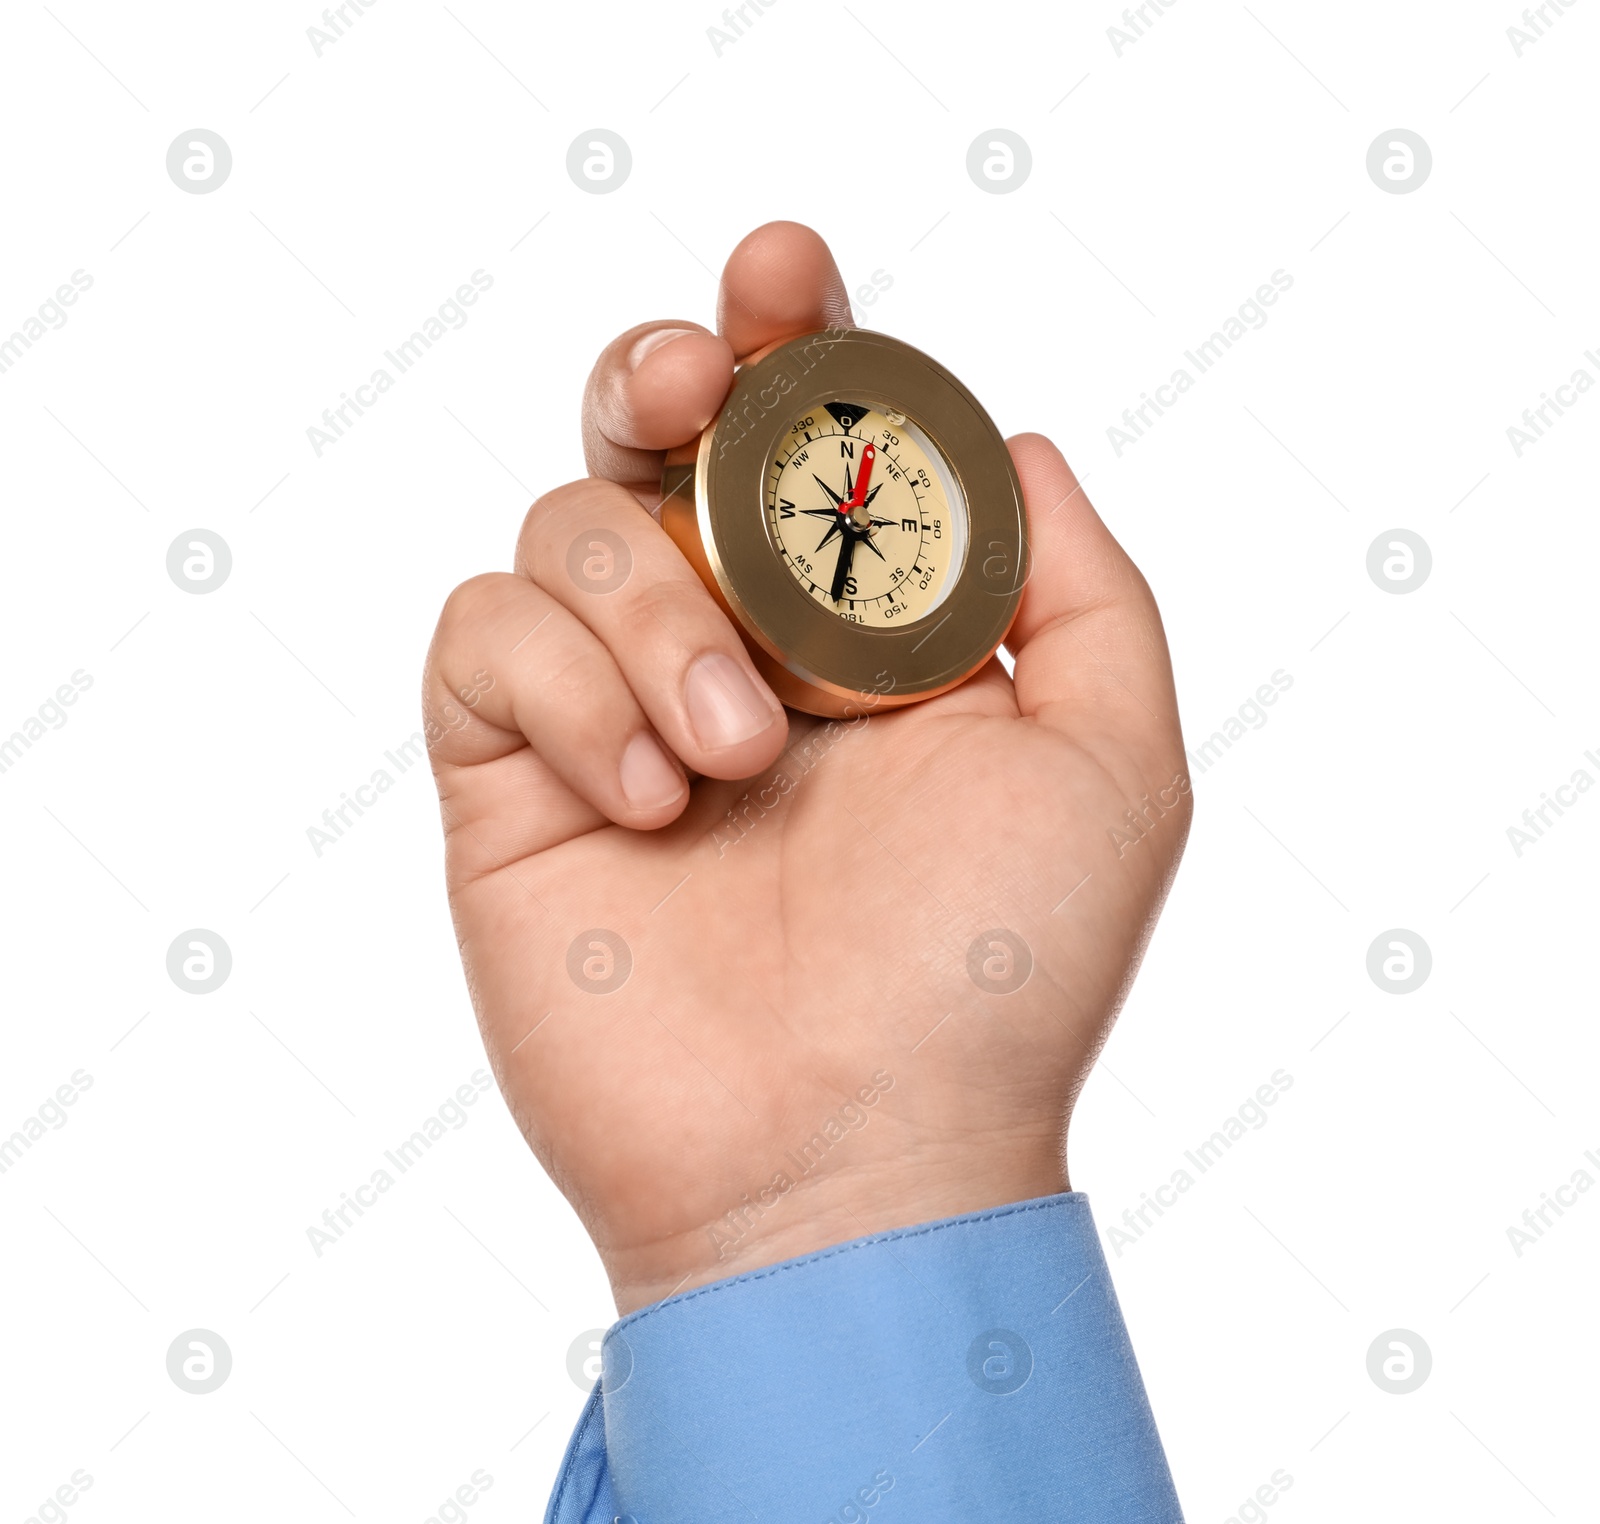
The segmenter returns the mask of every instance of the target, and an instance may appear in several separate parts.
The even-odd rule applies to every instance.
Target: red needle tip
[[[854,508],[864,505],[875,456],[875,447],[868,442],[863,450],[860,473],[856,480],[850,497],[840,505],[840,512],[845,513]]]

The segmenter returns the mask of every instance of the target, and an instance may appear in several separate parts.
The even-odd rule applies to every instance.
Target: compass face
[[[921,620],[943,602],[958,580],[968,538],[968,511],[952,471],[924,430],[903,413],[838,399],[807,410],[780,439],[767,470],[766,510],[773,543],[803,593],[844,621],[883,629]]]

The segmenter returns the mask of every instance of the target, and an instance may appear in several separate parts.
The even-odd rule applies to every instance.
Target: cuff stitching
[[[702,1286],[680,1296],[673,1296],[636,1311],[614,1325],[606,1338],[664,1309],[685,1305],[694,1299],[747,1284],[782,1273],[805,1268],[833,1257],[856,1252],[890,1242],[899,1242],[948,1230],[967,1228],[1014,1215],[1067,1208],[1087,1211],[1088,1199],[1084,1192],[1068,1192],[920,1225],[892,1230],[828,1247],[805,1256],[747,1272]]]

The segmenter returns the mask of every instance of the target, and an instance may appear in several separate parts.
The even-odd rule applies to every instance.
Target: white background
[[[711,317],[720,263],[743,232],[775,216],[811,222],[831,241],[850,288],[893,280],[857,317],[935,353],[975,390],[1003,428],[1055,436],[1162,601],[1191,749],[1281,669],[1293,686],[1197,783],[1195,833],[1151,954],[1073,1127],[1073,1173],[1107,1231],[1278,1068],[1293,1089],[1112,1267],[1188,1517],[1221,1522],[1278,1468],[1294,1477],[1271,1520],[1593,1518],[1596,1192],[1516,1256],[1505,1230],[1600,1150],[1592,983],[1596,793],[1516,855],[1506,829],[1599,751],[1593,607],[1595,394],[1517,457],[1505,431],[1600,346],[1593,272],[1597,7],[1578,3],[1518,57],[1513,3],[1175,4],[1118,56],[1113,5],[776,4],[717,53],[710,2],[538,8],[483,0],[380,0],[318,57],[312,5],[56,3],[5,8],[0,336],[82,269],[94,285],[0,380],[5,585],[0,737],[82,670],[93,684],[1,777],[6,944],[0,1134],[20,1126],[79,1068],[94,1084],[1,1178],[0,1520],[24,1519],[79,1467],[93,1475],[72,1520],[424,1519],[478,1468],[494,1477],[472,1520],[539,1518],[582,1395],[566,1372],[571,1341],[614,1315],[596,1256],[493,1094],[320,1259],[305,1232],[483,1063],[446,913],[432,784],[419,766],[318,858],[306,831],[418,727],[418,668],[439,603],[459,579],[504,565],[530,497],[581,472],[577,401],[592,357],[620,329],[657,316]],[[478,268],[494,280],[469,317],[319,459],[305,431]],[[1120,458],[1106,430],[1278,269],[1294,280],[1268,318]],[[172,938],[196,926],[226,938],[234,972],[214,995],[179,992],[164,968]],[[565,172],[567,145],[595,126],[622,134],[635,163],[614,194],[583,194]],[[235,1364],[220,1390],[198,1398],[167,1379],[166,1347],[192,1327],[220,1333]],[[168,144],[198,126],[231,145],[233,172],[213,194],[182,194],[165,173]],[[1434,169],[1413,194],[1384,194],[1366,174],[1368,145],[1395,126],[1423,135]],[[1427,940],[1433,974],[1415,994],[1386,994],[1366,974],[1368,944],[1392,927]],[[968,145],[997,126],[1028,141],[1033,172],[1012,194],[984,194],[966,174]],[[1432,1376],[1409,1396],[1379,1390],[1365,1367],[1373,1338],[1401,1327],[1430,1346]],[[227,584],[195,597],[167,576],[168,544],[200,526],[232,547]],[[1396,596],[1368,577],[1368,545],[1398,526],[1431,546],[1428,582]]]

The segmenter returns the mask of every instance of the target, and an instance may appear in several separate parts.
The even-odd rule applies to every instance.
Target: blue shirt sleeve
[[[1179,1505],[1085,1195],[1068,1193],[863,1238],[672,1297],[621,1320],[605,1336],[601,1378],[571,1440],[545,1524],[771,1524],[899,1524],[903,1521],[1081,1520],[1101,1524],[1183,1524]]]

